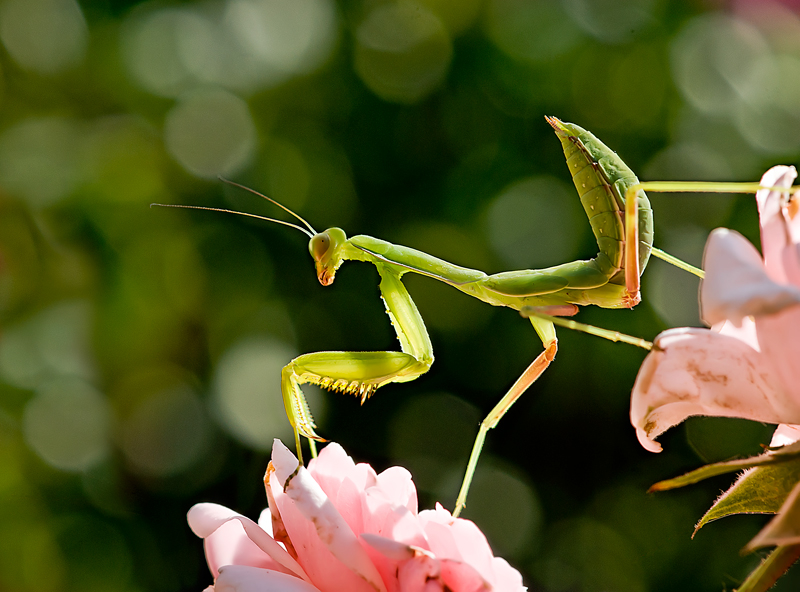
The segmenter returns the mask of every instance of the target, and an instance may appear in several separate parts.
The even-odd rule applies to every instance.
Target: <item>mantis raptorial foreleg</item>
[[[315,425],[300,386],[306,383],[314,384],[326,389],[360,397],[362,404],[380,387],[388,383],[409,381],[428,371],[434,359],[431,342],[423,321],[416,306],[400,279],[400,274],[384,266],[379,267],[381,282],[379,288],[401,346],[402,352],[388,351],[356,352],[318,352],[299,356],[284,367],[282,374],[282,390],[285,408],[295,434],[298,455],[302,463],[300,435],[312,440],[325,441],[315,433]]]

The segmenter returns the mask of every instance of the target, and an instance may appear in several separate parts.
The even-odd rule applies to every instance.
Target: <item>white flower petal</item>
[[[650,451],[659,452],[662,447],[653,440],[669,428],[694,415],[738,417],[771,423],[780,423],[782,414],[775,408],[783,405],[783,394],[776,378],[770,373],[763,356],[738,339],[718,334],[706,329],[682,328],[665,331],[656,338],[654,351],[647,356],[636,379],[631,399],[631,421],[643,446]]]
[[[782,424],[776,428],[770,443],[770,447],[775,448],[790,445],[800,440],[800,425]]]
[[[787,278],[782,261],[784,249],[792,243],[784,206],[787,201],[788,196],[779,191],[765,189],[757,191],[756,196],[759,213],[761,232],[762,251],[767,272],[774,281],[781,283],[787,283]],[[794,167],[782,166],[775,166],[766,172],[759,183],[765,187],[790,187],[797,176],[797,172]]]
[[[728,320],[738,327],[744,317],[773,314],[793,305],[800,303],[800,288],[790,285],[776,283],[768,276],[758,251],[742,236],[734,231],[721,228],[713,231],[709,237],[706,247],[704,262],[706,276],[701,286],[701,301],[702,317],[708,324],[712,325]]]

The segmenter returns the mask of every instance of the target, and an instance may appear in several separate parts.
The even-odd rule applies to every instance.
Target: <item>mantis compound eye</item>
[[[309,244],[309,250],[312,256],[315,260],[320,261],[330,249],[331,241],[326,231],[315,235],[311,240]]]

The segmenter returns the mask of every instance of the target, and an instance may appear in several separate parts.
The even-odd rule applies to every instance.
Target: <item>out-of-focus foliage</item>
[[[456,263],[493,272],[592,256],[597,251],[571,185],[560,146],[542,116],[551,114],[593,130],[645,179],[754,180],[773,162],[797,163],[800,152],[800,17],[792,3],[643,0],[421,0],[415,3],[372,0],[223,0],[141,3],[122,0],[0,0],[0,588],[22,592],[200,590],[210,582],[199,543],[184,522],[185,511],[196,501],[215,501],[254,516],[266,503],[260,484],[273,437],[292,441],[279,394],[279,368],[298,353],[332,349],[389,349],[398,347],[378,296],[376,272],[363,264],[344,265],[329,289],[318,285],[302,234],[285,227],[209,212],[148,208],[152,202],[231,208],[272,216],[282,214],[269,204],[215,180],[221,174],[268,193],[322,229],[333,225],[422,249]],[[720,483],[653,497],[643,493],[652,482],[703,463],[756,452],[769,440],[770,427],[723,420],[697,420],[667,436],[669,451],[657,457],[641,450],[627,419],[629,393],[644,352],[562,330],[558,359],[489,436],[465,515],[479,523],[495,549],[522,571],[532,591],[709,591],[735,587],[759,559],[736,555],[764,521],[755,516],[714,523],[690,542],[693,522]],[[491,309],[427,278],[406,277],[430,331],[438,360],[429,374],[412,383],[388,386],[362,407],[352,398],[312,391],[310,401],[323,434],[377,467],[402,464],[412,470],[425,507],[440,501],[451,508],[478,422],[542,347],[532,329],[512,311]],[[756,211],[752,197],[653,196],[657,245],[697,265],[708,230],[724,224],[756,238]],[[698,324],[695,279],[654,260],[643,275],[644,302],[633,311],[584,310],[578,319],[648,338],[669,326]],[[791,572],[778,589],[797,589]]]

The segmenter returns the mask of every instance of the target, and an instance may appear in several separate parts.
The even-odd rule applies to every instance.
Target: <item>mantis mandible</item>
[[[400,351],[331,351],[302,354],[283,367],[281,385],[284,406],[295,435],[298,457],[302,463],[301,435],[309,440],[313,455],[316,451],[314,441],[326,441],[320,437],[300,385],[309,384],[361,398],[362,405],[379,388],[389,383],[411,381],[428,371],[434,361],[433,348],[422,317],[401,279],[405,273],[416,273],[435,279],[488,304],[513,308],[529,319],[544,348],[482,421],[466,469],[453,514],[458,517],[464,506],[486,435],[555,358],[557,351],[556,326],[564,326],[648,349],[653,345],[645,340],[560,318],[576,314],[580,306],[595,305],[605,308],[631,308],[640,302],[640,276],[652,254],[701,277],[703,272],[653,247],[653,217],[645,189],[657,192],[755,192],[760,186],[756,183],[726,183],[640,182],[626,164],[590,132],[554,117],[546,117],[561,142],[572,178],[600,250],[593,259],[575,261],[540,270],[517,270],[488,275],[481,271],[458,266],[423,252],[362,234],[348,238],[343,230],[334,226],[320,233],[298,215],[272,199],[234,182],[229,183],[257,194],[293,215],[303,226],[281,220],[228,210],[198,206],[175,206],[241,214],[290,226],[309,236],[309,251],[315,263],[317,278],[323,286],[331,285],[341,264],[349,260],[374,264],[380,276],[379,290],[400,343]]]

